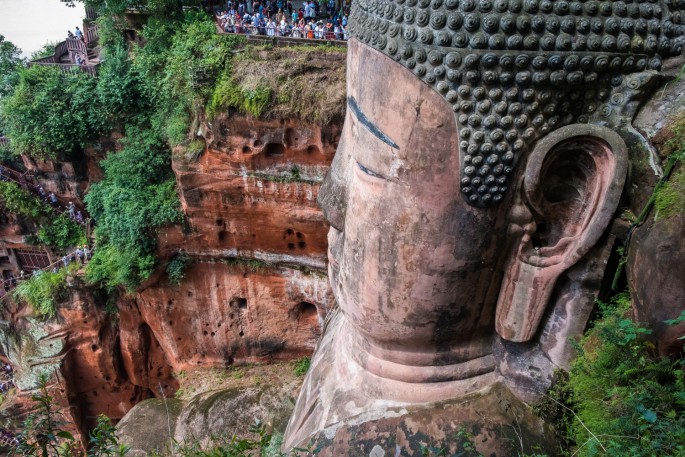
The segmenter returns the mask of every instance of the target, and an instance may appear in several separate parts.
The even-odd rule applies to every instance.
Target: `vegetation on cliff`
[[[35,196],[14,183],[6,181],[0,181],[0,205],[7,212],[35,222],[38,226],[38,231],[34,238],[35,242],[63,250],[75,246],[85,244],[87,235],[82,227],[65,215],[61,215]]]
[[[561,375],[547,398],[536,407],[544,418],[558,427],[568,449],[561,455],[592,456],[618,456],[645,457],[657,455],[685,456],[685,358],[673,359],[659,356],[649,338],[650,330],[642,327],[629,318],[630,294],[622,293],[613,298],[610,303],[600,303],[600,316],[578,345],[579,355],[573,363],[568,375]],[[685,320],[685,316],[675,317],[671,324]]]
[[[35,274],[28,279],[19,283],[13,293],[16,298],[29,304],[36,315],[47,318],[52,318],[56,316],[57,304],[68,297],[68,289],[67,276],[75,274],[79,267],[77,263],[73,263],[56,271],[58,272],[45,271]]]
[[[34,157],[46,159],[54,159],[58,157],[71,157],[100,134],[106,131],[106,118],[98,101],[97,80],[83,73],[63,73],[58,68],[35,65],[27,68],[22,67],[18,68],[18,80],[11,94],[3,100],[0,112],[3,133],[11,139],[11,147],[18,154],[24,153]]]

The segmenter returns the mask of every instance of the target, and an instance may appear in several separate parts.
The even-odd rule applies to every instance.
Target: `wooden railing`
[[[88,65],[82,64],[82,65],[67,63],[56,63],[34,62],[29,62],[29,65],[36,65],[49,66],[57,68],[64,73],[75,73],[81,71],[86,73],[91,76],[97,76],[98,65]]]
[[[82,54],[85,59],[87,52],[87,48],[85,43],[83,40],[76,38],[66,38],[65,42],[67,46],[67,50],[72,58],[75,55],[71,53],[78,53]],[[58,54],[56,51],[55,55],[57,56]]]
[[[95,24],[94,25],[87,27],[85,33],[85,40],[87,44],[89,44],[93,42],[98,40],[99,36],[99,31],[98,26],[99,25]]]

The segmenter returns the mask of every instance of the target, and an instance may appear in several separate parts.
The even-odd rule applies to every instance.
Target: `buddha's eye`
[[[358,162],[356,162],[357,165],[361,171],[370,176],[376,178],[381,179],[385,179],[385,177],[375,172],[370,170]]]

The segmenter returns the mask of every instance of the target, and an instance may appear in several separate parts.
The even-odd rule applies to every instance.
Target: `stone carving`
[[[608,231],[622,195],[628,167],[628,150],[623,138],[638,138],[629,124],[645,94],[655,86],[662,58],[681,51],[681,2],[613,2],[425,0],[355,1],[348,52],[348,111],[338,150],[318,198],[331,229],[329,233],[329,278],[340,311],[331,314],[287,430],[284,445],[289,449],[313,437],[331,456],[372,451],[370,437],[418,452],[416,440],[427,434],[445,436],[459,421],[480,419],[485,455],[512,455],[501,435],[509,422],[495,406],[505,404],[510,418],[528,418],[521,426],[544,444],[545,426],[533,418],[527,405],[548,386],[555,368],[567,366],[573,354],[569,339],[581,334],[589,318],[616,233]],[[459,411],[459,417],[445,415],[451,407]]]
[[[452,107],[460,128],[461,191],[472,205],[484,207],[499,203],[509,188],[516,163],[537,139],[560,127],[574,123],[585,123],[596,117],[607,117],[625,102],[624,97],[613,89],[626,84],[625,74],[661,69],[662,58],[681,53],[685,3],[681,0],[656,1],[446,0],[360,0],[353,3],[350,33],[364,43],[382,52],[410,70],[439,93]],[[632,79],[630,88],[638,89],[639,79]]]

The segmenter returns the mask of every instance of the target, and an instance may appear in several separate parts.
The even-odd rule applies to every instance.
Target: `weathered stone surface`
[[[254,438],[255,434],[250,431],[257,421],[266,428],[268,434],[282,435],[294,405],[295,396],[301,380],[286,379],[280,384],[257,386],[253,385],[220,389],[200,393],[185,401],[174,399],[156,399],[143,401],[130,410],[117,426],[117,433],[122,443],[131,446],[135,455],[145,455],[155,449],[164,450],[168,448],[171,439],[180,446],[201,446],[206,448],[223,443],[235,436],[239,438]]]
[[[333,304],[326,277],[318,273],[291,268],[270,267],[263,264],[208,262],[197,261],[188,266],[186,277],[178,287],[163,281],[149,286],[137,294],[135,300],[122,305],[121,342],[124,354],[124,364],[135,382],[146,385],[145,378],[154,379],[165,366],[177,371],[200,366],[223,366],[234,363],[263,362],[301,357],[312,352],[320,332],[323,319]],[[158,368],[146,372],[145,366]]]
[[[204,124],[202,131],[208,146],[198,157],[188,157],[188,151],[176,150],[173,164],[180,190],[183,209],[191,228],[183,234],[172,231],[162,238],[164,251],[183,251],[191,255],[220,257],[235,256],[325,268],[327,226],[316,203],[319,186],[332,160],[339,135],[339,126],[333,125],[323,127],[288,121],[263,121],[246,118],[221,116],[209,124]]]
[[[129,456],[136,457],[143,457],[155,451],[165,454],[169,451],[176,427],[176,421],[181,412],[183,404],[180,400],[159,398],[142,401],[127,413],[117,425],[117,433],[120,443],[125,444],[130,447]]]
[[[632,291],[633,305],[636,320],[652,330],[660,353],[676,355],[681,354],[685,341],[677,339],[685,334],[685,322],[676,326],[668,325],[663,321],[677,318],[685,308],[683,297],[685,293],[685,211],[669,217],[652,220],[634,230],[630,241],[627,268],[629,282]]]
[[[557,449],[554,444],[552,425],[544,423],[543,419],[536,417],[528,406],[519,400],[500,384],[496,384],[458,400],[403,407],[390,406],[374,413],[351,418],[346,421],[324,429],[309,441],[300,444],[304,447],[323,450],[318,455],[325,457],[350,456],[424,456],[423,449],[444,450],[449,455],[457,455],[465,450],[464,445],[468,439],[468,445],[474,445],[477,451],[489,457],[506,457],[531,452],[554,454]]]

